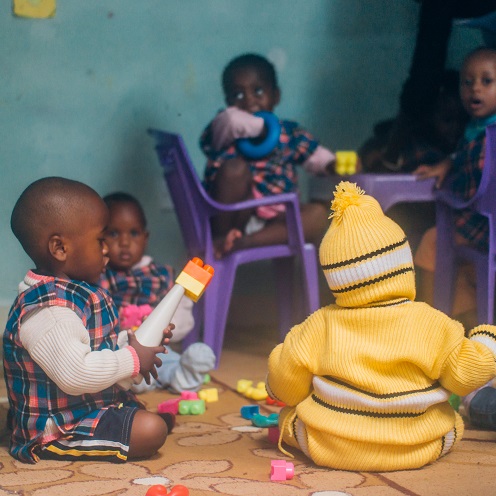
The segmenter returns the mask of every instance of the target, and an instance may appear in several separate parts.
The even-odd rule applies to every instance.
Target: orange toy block
[[[188,262],[181,273],[177,277],[175,282],[180,285],[185,289],[185,295],[187,296],[195,302],[197,302],[202,295],[212,278],[215,270],[209,265],[204,264],[202,260],[197,257],[195,257]]]

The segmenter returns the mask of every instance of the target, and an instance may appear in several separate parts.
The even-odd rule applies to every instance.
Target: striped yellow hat
[[[346,307],[355,307],[405,298],[414,300],[415,296],[414,268],[411,251],[404,232],[394,221],[384,215],[378,202],[353,183],[342,181],[336,187],[331,209],[332,222],[320,246],[319,256],[322,267],[329,286],[335,297],[338,305]]]

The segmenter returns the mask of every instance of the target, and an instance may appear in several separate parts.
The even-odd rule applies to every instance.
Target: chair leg
[[[436,224],[437,230],[436,253],[436,264],[434,278],[434,307],[448,315],[451,315],[456,281],[456,275],[457,271],[455,250],[452,239],[446,234],[453,232],[453,229],[450,210],[447,206],[438,202],[436,206]]]
[[[320,308],[319,282],[318,277],[318,268],[316,250],[313,244],[306,244],[304,248],[303,269],[303,274],[306,285],[306,291],[308,307],[307,306],[308,315]]]
[[[215,267],[215,275],[205,293],[204,298],[203,342],[210,346],[216,355],[216,367],[218,366],[222,350],[227,319],[236,271],[236,267],[230,264],[226,267]]]
[[[488,263],[476,263],[476,288],[477,310],[477,318],[478,324],[493,324],[494,288],[491,292],[490,287],[494,285],[494,276],[488,273]],[[493,279],[490,284],[489,279]]]
[[[286,258],[278,258],[273,260],[275,276],[275,281],[277,297],[279,332],[281,342],[292,326],[294,321],[293,311],[295,310],[295,306],[303,306],[300,298],[297,299],[300,301],[294,302],[294,283],[295,257],[290,257]]]

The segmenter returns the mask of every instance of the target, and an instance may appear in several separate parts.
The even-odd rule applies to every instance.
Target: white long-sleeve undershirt
[[[19,334],[20,341],[32,358],[65,394],[76,395],[99,392],[124,379],[136,376],[139,369],[139,360],[131,346],[114,351],[107,349],[99,351],[92,351],[88,331],[76,313],[69,308],[51,306],[30,312],[22,322]]]

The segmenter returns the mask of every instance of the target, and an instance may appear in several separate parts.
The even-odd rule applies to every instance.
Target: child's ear
[[[64,240],[62,236],[58,235],[53,235],[49,238],[48,245],[49,253],[57,260],[61,262],[65,261],[67,256],[67,248]]]
[[[144,233],[145,242],[147,243],[149,239],[149,231],[145,230]]]

